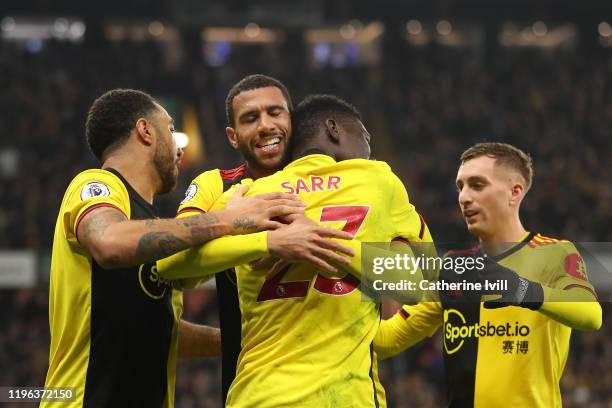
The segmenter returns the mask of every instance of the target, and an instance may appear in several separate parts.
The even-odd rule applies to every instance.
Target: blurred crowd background
[[[389,162],[405,183],[413,203],[425,217],[435,239],[442,241],[469,240],[457,206],[454,179],[461,151],[478,141],[510,142],[530,153],[535,161],[535,180],[521,211],[524,223],[531,231],[579,242],[612,242],[612,48],[605,44],[612,30],[594,17],[587,29],[579,24],[571,42],[557,46],[504,46],[502,34],[484,23],[484,34],[470,44],[469,29],[460,44],[417,40],[427,24],[406,17],[406,29],[388,28],[375,44],[351,44],[349,35],[343,51],[336,53],[337,47],[305,44],[302,27],[288,30],[281,41],[269,43],[204,44],[195,30],[180,39],[180,52],[172,48],[177,44],[157,40],[150,24],[143,38],[111,36],[102,24],[92,24],[90,16],[84,37],[75,42],[57,39],[10,41],[6,33],[20,21],[10,16],[1,20],[0,61],[0,234],[0,250],[27,250],[35,252],[40,273],[35,288],[0,288],[0,386],[35,386],[44,384],[49,344],[47,283],[48,261],[57,212],[67,183],[82,169],[99,166],[84,142],[84,117],[94,98],[112,87],[142,88],[165,102],[186,122],[187,110],[194,113],[202,148],[185,162],[177,190],[157,201],[163,215],[172,216],[190,180],[205,169],[236,167],[242,163],[225,139],[224,99],[230,87],[245,75],[262,72],[284,81],[297,104],[308,93],[332,93],[347,99],[361,111],[372,138],[375,158]],[[564,407],[612,407],[612,308],[604,302],[604,327],[597,333],[573,332],[571,352],[562,382]],[[445,404],[441,339],[435,337],[380,366],[390,407],[437,407]],[[177,379],[177,408],[220,406],[220,362],[215,359],[179,363]],[[217,326],[217,306],[214,289],[197,289],[185,295],[185,318]],[[325,12],[341,22],[353,17],[345,1],[341,7]],[[353,20],[352,28],[358,32],[365,23]],[[444,27],[431,23],[439,38]]]

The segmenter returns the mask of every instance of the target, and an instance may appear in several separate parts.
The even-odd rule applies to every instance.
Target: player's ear
[[[510,207],[511,206],[515,206],[520,203],[523,197],[524,193],[524,186],[519,182],[514,182],[511,189],[511,194],[509,202]]]
[[[340,133],[339,128],[337,122],[333,119],[327,119],[325,122],[327,133],[332,141],[336,144],[338,144],[340,139]]]
[[[140,142],[147,146],[151,146],[153,143],[153,138],[154,138],[153,134],[154,130],[151,122],[144,118],[139,118],[136,123],[136,130],[137,136]]]
[[[228,139],[230,144],[234,149],[238,149],[238,138],[234,128],[230,127],[226,127],[226,135]]]

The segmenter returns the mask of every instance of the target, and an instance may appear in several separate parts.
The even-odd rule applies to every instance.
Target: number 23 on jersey
[[[306,296],[310,285],[311,280],[280,282],[290,269],[292,265],[288,265],[287,267],[274,276],[266,280],[262,286],[257,299],[258,302],[296,298],[302,298]],[[320,222],[340,222],[344,220],[345,224],[342,230],[347,232],[354,236],[358,233],[370,209],[370,206],[330,206],[322,208]],[[338,296],[350,294],[356,289],[359,284],[359,280],[350,274],[342,278],[329,278],[317,273],[313,287],[319,292],[334,296]]]

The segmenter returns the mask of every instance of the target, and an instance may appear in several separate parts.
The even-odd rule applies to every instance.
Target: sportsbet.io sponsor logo
[[[490,322],[476,323],[469,325],[461,312],[455,309],[448,309],[444,311],[444,347],[447,354],[453,354],[460,350],[466,339],[473,338],[500,336],[498,337],[525,337],[529,335],[530,331],[529,327],[518,322],[513,325],[509,323],[499,325],[491,324]]]
[[[168,280],[159,275],[156,264],[145,264],[140,266],[138,274],[139,281],[141,288],[145,294],[153,299],[158,300],[163,298],[166,292],[171,286],[171,281]]]

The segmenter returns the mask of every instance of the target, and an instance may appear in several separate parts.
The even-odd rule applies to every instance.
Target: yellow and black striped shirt
[[[182,293],[171,288],[168,281],[159,277],[154,263],[127,268],[104,270],[78,242],[76,234],[79,223],[87,213],[101,206],[112,207],[122,212],[130,219],[149,219],[158,217],[155,209],[134,191],[118,172],[111,170],[90,169],[81,173],[72,180],[63,198],[55,230],[52,255],[50,289],[50,315],[51,341],[49,364],[45,387],[75,387],[76,401],[71,403],[42,403],[41,407],[173,407],[178,324],[182,310]]]

